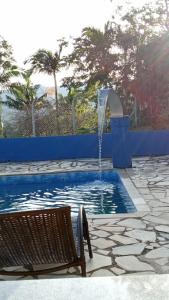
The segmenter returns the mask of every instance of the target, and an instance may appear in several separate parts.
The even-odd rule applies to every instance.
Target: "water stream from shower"
[[[99,163],[99,179],[102,180],[102,149],[103,133],[105,121],[105,116],[107,101],[108,97],[109,89],[100,89],[98,93],[98,131],[99,155],[99,159],[98,157]]]

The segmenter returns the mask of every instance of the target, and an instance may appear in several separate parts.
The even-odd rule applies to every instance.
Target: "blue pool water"
[[[134,205],[123,184],[118,173],[110,171],[104,171],[102,175],[102,181],[99,181],[99,172],[73,172],[49,174],[31,175],[0,176],[0,212],[11,212],[15,211],[39,209],[58,207],[65,205],[71,206],[73,213],[77,213],[79,205],[84,205],[84,206],[88,214],[110,214],[132,212],[136,210]]]

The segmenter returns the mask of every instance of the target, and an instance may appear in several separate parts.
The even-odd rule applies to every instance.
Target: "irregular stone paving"
[[[128,176],[136,188],[142,198],[146,201],[149,211],[145,211],[127,214],[118,214],[107,217],[102,216],[101,218],[95,217],[89,218],[89,225],[94,256],[92,260],[89,259],[86,245],[87,276],[125,276],[133,273],[138,275],[160,273],[169,273],[169,156],[151,157],[137,158],[133,159],[133,168],[125,170]],[[0,164],[0,175],[19,174],[69,171],[76,170],[98,170],[98,161],[94,159],[88,160],[77,160],[19,163],[4,163]],[[47,275],[35,276],[35,278],[50,278],[73,277],[79,276],[79,268],[70,268],[70,269]],[[112,169],[111,160],[103,159],[103,169]],[[0,276],[0,280],[10,280],[15,278]],[[24,277],[32,280],[32,276]],[[18,277],[14,279],[23,279],[23,277]]]
[[[94,159],[86,160],[87,159],[83,159],[79,160],[75,160],[53,161],[42,161],[36,162],[14,163],[0,163],[0,175],[21,174],[34,174],[48,172],[46,173],[59,172],[65,172],[74,170],[78,171],[91,170],[98,170],[98,160]],[[111,159],[103,159],[102,162],[102,168],[105,169],[112,169],[112,166]]]

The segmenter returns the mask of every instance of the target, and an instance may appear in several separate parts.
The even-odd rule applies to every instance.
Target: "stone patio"
[[[88,259],[88,255],[86,252],[87,268],[87,275],[92,277],[101,276],[108,276],[136,274],[164,274],[169,273],[169,156],[151,157],[137,158],[133,159],[133,168],[125,170],[130,179],[136,188],[140,195],[145,201],[149,210],[128,214],[120,214],[107,216],[89,218],[89,224],[94,255],[93,261]],[[94,159],[87,160],[62,161],[34,162],[26,163],[0,163],[0,175],[37,173],[88,170],[98,170],[98,161]],[[36,276],[36,278],[50,278],[73,277],[77,277],[79,273],[79,269],[71,268],[68,270],[41,276]],[[112,169],[112,165],[111,160],[103,160],[103,169]],[[1,276],[0,280],[21,279],[24,277],[5,277]],[[30,276],[23,279],[33,279]]]

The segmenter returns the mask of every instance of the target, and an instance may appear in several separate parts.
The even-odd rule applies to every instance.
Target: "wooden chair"
[[[71,207],[61,207],[63,208],[46,209],[42,210],[17,212],[15,213],[0,214],[0,274],[3,275],[39,275],[75,266],[80,266],[81,268],[82,276],[86,276],[86,267],[84,251],[84,238],[87,242],[90,259],[93,257],[90,241],[88,228],[88,224],[84,208],[80,206],[78,217],[71,218]],[[33,270],[32,266],[42,264],[59,264],[59,266],[48,268],[49,269]],[[9,271],[2,269],[14,266],[25,266],[29,271]]]

